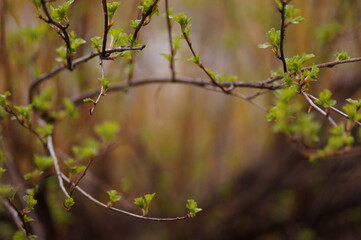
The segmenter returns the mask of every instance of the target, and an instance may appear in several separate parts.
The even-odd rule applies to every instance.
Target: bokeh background
[[[56,151],[63,161],[71,154],[72,146],[81,144],[86,138],[95,136],[93,126],[107,120],[117,121],[121,127],[116,146],[95,160],[81,185],[103,202],[107,201],[106,190],[116,189],[124,196],[117,207],[140,213],[132,203],[134,198],[149,193],[157,193],[151,206],[150,215],[168,217],[185,215],[185,199],[194,198],[203,210],[195,219],[170,223],[146,222],[105,210],[75,192],[76,204],[69,213],[62,206],[63,197],[54,176],[42,179],[36,210],[37,220],[34,227],[52,239],[254,239],[262,240],[275,239],[361,239],[361,180],[360,155],[343,156],[312,163],[301,153],[297,145],[272,132],[272,123],[266,122],[266,113],[247,102],[237,98],[191,86],[164,84],[138,87],[105,96],[98,105],[93,116],[88,116],[89,104],[78,105],[80,116],[76,119],[68,118],[56,125],[55,138]],[[280,67],[280,63],[269,50],[259,49],[257,45],[267,41],[266,32],[272,27],[279,28],[280,17],[273,0],[168,0],[175,13],[183,12],[192,18],[191,38],[195,49],[200,55],[204,65],[217,72],[237,75],[241,81],[258,81],[268,79],[271,71]],[[12,90],[15,104],[26,104],[29,86],[36,75],[51,70],[55,65],[56,49],[62,42],[53,30],[37,18],[35,10],[30,1],[18,0],[1,0],[0,39],[0,83],[2,90]],[[361,2],[353,0],[295,0],[291,3],[301,10],[306,22],[291,27],[286,31],[285,56],[307,53],[315,53],[314,63],[333,61],[335,52],[345,49],[351,57],[361,56]],[[163,0],[160,0],[160,15],[153,17],[152,22],[141,30],[139,42],[148,46],[135,56],[136,67],[134,79],[152,76],[165,77],[170,75],[167,61],[160,54],[169,52]],[[72,72],[63,72],[42,85],[40,89],[52,86],[56,89],[53,98],[56,105],[64,97],[76,97],[87,91],[100,87],[97,79],[101,74],[98,60],[94,59],[79,66]],[[360,98],[360,63],[355,63],[322,70],[319,79],[311,91],[316,94],[324,88],[330,88],[341,107],[347,97]],[[77,51],[77,57],[91,52],[89,38],[102,35],[103,18],[100,0],[76,0],[70,11],[70,29],[89,42]],[[9,123],[4,128],[11,128],[11,135],[4,136],[3,141],[11,163],[18,171],[12,183],[21,186],[28,184],[20,181],[21,175],[33,169],[32,155],[41,152],[33,137],[15,123]],[[136,18],[139,1],[124,0],[116,14],[114,28],[122,28],[131,33],[130,20]],[[192,54],[183,42],[176,61],[176,75],[206,78],[203,72],[187,60]],[[127,63],[123,58],[105,64],[106,75],[113,84],[126,80],[125,68]],[[15,229],[5,209],[0,210],[0,239],[7,239]],[[272,92],[254,100],[268,109],[274,101]],[[177,37],[180,33],[179,25],[173,24],[173,35]],[[253,95],[256,90],[242,89],[241,94]]]

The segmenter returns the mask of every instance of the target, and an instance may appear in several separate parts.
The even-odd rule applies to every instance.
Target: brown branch
[[[84,190],[78,186],[75,186],[75,190],[76,189],[85,197],[98,205],[110,210],[117,212],[133,217],[144,220],[157,221],[175,221],[184,220],[188,218],[188,214],[184,216],[171,218],[165,218],[147,217],[139,215],[123,210],[113,207],[109,207],[105,204],[96,199]],[[62,178],[69,183],[71,183],[71,181],[63,174],[62,173]]]
[[[60,24],[60,23],[53,19],[46,5],[46,1],[45,0],[41,0],[41,2],[42,8],[47,18],[46,19],[41,16],[39,16],[42,20],[49,24],[54,25],[55,27],[59,29],[59,30],[60,31],[56,30],[59,35],[61,36],[64,41],[66,45],[67,51],[67,67],[69,70],[73,70],[72,59],[71,48],[71,44],[69,35],[67,31],[69,24],[65,25]]]
[[[172,37],[172,25],[169,17],[169,5],[168,0],[165,0],[166,21],[167,23],[168,36],[170,48],[170,66],[172,79],[174,80],[176,75],[174,61],[175,50],[173,46]]]
[[[282,6],[279,10],[281,14],[281,19],[280,36],[280,55],[276,57],[278,57],[282,62],[284,74],[285,73],[289,70],[287,70],[287,65],[284,53],[284,42],[286,26],[285,20],[286,21],[285,11],[286,5],[287,7],[288,2],[282,1]]]
[[[62,71],[68,69],[64,66],[59,66],[48,72],[43,74],[32,82],[29,89],[29,103],[31,103],[33,98],[34,93],[37,87],[43,82],[55,76]],[[139,47],[125,46],[123,46],[111,49],[108,49],[104,52],[108,53],[110,53],[121,52],[131,50],[142,50],[146,47],[143,45]],[[85,56],[81,57],[78,58],[73,61],[73,66],[74,68],[78,65],[82,63],[86,62],[91,59],[100,55],[100,53],[98,52],[93,52]]]
[[[111,85],[107,91],[109,93],[119,91],[124,91],[132,87],[136,87],[144,85],[153,84],[182,84],[191,85],[199,87],[204,87],[215,86],[207,80],[203,79],[196,78],[180,77],[176,77],[174,80],[168,77],[163,78],[159,77],[155,77],[153,78],[146,78],[135,80],[128,84],[123,82],[116,84]],[[243,82],[239,81],[237,82],[223,82],[221,83],[223,87],[227,87],[231,86],[234,88],[247,88],[266,89],[273,90],[280,89],[284,87],[282,84],[277,85],[264,83],[265,82]],[[98,90],[91,90],[78,97],[73,98],[72,101],[76,104],[83,102],[83,99],[88,98],[94,97],[98,94]]]
[[[104,32],[103,37],[102,50],[101,57],[107,57],[108,54],[106,52],[107,38],[108,32],[110,28],[109,24],[108,23],[108,17],[107,2],[106,0],[102,0],[102,3],[104,15]]]
[[[24,220],[23,215],[16,207],[12,201],[9,199],[7,198],[2,200],[2,202],[4,206],[8,211],[12,217],[18,229],[23,232],[28,236],[32,235],[28,226]]]
[[[70,189],[69,193],[71,197],[72,196],[75,189],[79,184],[80,182],[85,176],[93,161],[94,161],[94,157],[91,157],[89,160],[85,169],[76,181],[71,183]]]

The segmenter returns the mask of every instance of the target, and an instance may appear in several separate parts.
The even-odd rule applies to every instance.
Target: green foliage
[[[329,108],[333,106],[337,103],[336,100],[331,99],[332,94],[330,90],[326,89],[324,89],[319,95],[319,99],[315,100],[315,103],[324,107],[325,108]]]
[[[110,85],[110,83],[108,79],[106,78],[98,78],[98,79],[100,82],[102,86],[102,95],[104,95],[107,91]]]
[[[77,160],[81,160],[86,159],[93,156],[98,152],[99,148],[99,144],[96,140],[89,138],[84,141],[83,146],[74,146],[72,147],[72,151],[74,154]]]
[[[44,138],[51,136],[53,132],[53,125],[49,124],[45,124],[44,126],[40,127],[39,126],[36,130],[40,135],[41,136]]]
[[[70,34],[70,41],[71,45],[70,52],[72,54],[76,53],[76,49],[81,45],[86,43],[86,41],[85,40],[81,38],[77,38],[76,34],[73,30]]]
[[[74,104],[70,99],[64,98],[63,101],[64,106],[65,110],[62,112],[67,116],[74,117],[78,117],[79,114],[78,113],[76,110],[76,108]]]
[[[277,56],[279,55],[279,51],[281,39],[280,34],[280,30],[275,30],[275,28],[271,28],[268,32],[267,34],[267,38],[271,41],[271,43],[267,43],[259,44],[258,47],[261,48],[270,48],[275,55]]]
[[[34,161],[35,165],[38,170],[42,171],[47,168],[53,165],[53,159],[51,157],[47,156],[43,156],[35,155],[34,157]]]
[[[94,127],[95,131],[100,137],[103,141],[110,141],[114,139],[118,133],[120,129],[120,128],[117,122],[113,121],[107,121],[103,123],[96,126]]]
[[[130,44],[131,36],[126,33],[125,33],[123,29],[110,29],[109,32],[111,35],[111,39],[110,48],[121,46],[126,46]]]
[[[348,118],[352,121],[356,121],[361,120],[361,113],[358,112],[361,107],[361,101],[359,100],[347,99],[348,103],[349,104],[344,105],[343,108],[343,109],[348,116]]]
[[[135,198],[134,200],[134,204],[141,208],[143,216],[146,216],[148,214],[149,210],[149,208],[150,204],[156,193],[152,193],[154,194],[147,194],[141,197]]]
[[[200,56],[201,55],[197,54],[193,57],[188,59],[187,61],[194,62],[192,63],[199,64],[200,62]]]
[[[147,12],[150,8],[153,2],[153,0],[141,0],[141,6],[138,6],[138,10],[139,9],[143,12]]]
[[[289,4],[285,6],[285,20],[286,20],[285,24],[296,24],[300,23],[304,21],[304,18],[302,16],[298,16],[301,11],[302,10],[296,9],[295,9],[293,5],[289,5]]]
[[[52,17],[57,21],[67,20],[67,12],[69,8],[74,1],[75,0],[69,0],[55,8],[52,5],[50,8]]]
[[[188,215],[189,217],[194,218],[198,212],[202,211],[202,209],[197,207],[197,202],[195,200],[191,199],[189,199],[188,201],[187,199],[186,208],[189,210]]]
[[[313,54],[307,54],[303,53],[301,56],[297,55],[291,58],[286,58],[286,62],[288,67],[288,69],[290,72],[301,73],[301,70],[304,63],[305,62],[315,57],[315,55]]]
[[[82,100],[84,101],[82,102],[87,103],[93,103],[94,105],[95,101],[93,99],[89,98],[86,98]]]
[[[322,43],[328,43],[332,41],[339,33],[341,29],[341,25],[339,23],[335,22],[331,23],[328,23],[322,26],[318,27],[315,31],[316,35],[317,33],[317,37],[321,42]]]
[[[10,197],[14,195],[15,195],[16,191],[16,189],[15,188],[11,186],[6,184],[1,184],[0,182],[0,196],[3,197]]]
[[[114,15],[118,7],[120,6],[121,2],[117,1],[111,3],[107,3],[108,19],[111,24]]]
[[[342,50],[341,52],[337,52],[335,53],[336,59],[337,60],[345,60],[350,58],[348,54],[345,50],[346,49],[342,49]]]
[[[41,0],[31,0],[37,10],[39,10],[41,6]]]
[[[109,190],[111,191],[107,191],[108,196],[109,198],[109,202],[107,204],[108,207],[111,207],[112,205],[113,204],[121,199],[123,197],[115,190]]]
[[[34,197],[34,191],[27,191],[27,193],[24,197],[23,195],[23,200],[24,200],[26,204],[26,208],[22,211],[25,213],[28,213],[33,210],[35,205],[37,204],[37,200]]]
[[[30,112],[32,108],[32,106],[30,105],[26,106],[14,106],[15,110],[19,113],[20,117],[19,115],[19,121],[26,122],[28,122],[30,118]]]
[[[64,203],[64,207],[68,210],[70,210],[73,205],[74,207],[75,203],[75,202],[73,198],[71,197],[69,197],[65,199]]]
[[[29,240],[36,239],[35,235],[31,236],[30,237],[29,239],[25,233],[21,231],[16,231],[18,232],[15,232],[12,238],[12,240]]]
[[[100,50],[102,47],[103,38],[99,36],[94,36],[96,37],[93,37],[90,39],[92,43],[91,46],[93,48],[99,51],[100,51]]]
[[[54,95],[54,88],[50,87],[45,89],[44,90],[40,95],[35,95],[33,99],[32,106],[36,109],[42,112],[45,112],[49,110],[52,106],[53,105],[52,98]]]
[[[131,24],[130,24],[133,29],[136,29],[140,23],[142,21],[138,19],[134,20],[131,20]]]

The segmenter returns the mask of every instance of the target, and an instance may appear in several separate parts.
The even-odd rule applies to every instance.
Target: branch
[[[73,70],[72,60],[71,51],[71,44],[68,32],[67,33],[67,29],[69,25],[65,25],[65,26],[54,20],[49,12],[48,8],[47,8],[45,0],[41,0],[41,4],[44,12],[47,18],[48,19],[46,19],[41,16],[39,16],[42,20],[49,24],[51,24],[58,28],[60,30],[56,30],[59,35],[61,36],[64,41],[66,45],[67,51],[67,67],[69,70]],[[60,33],[59,31],[60,31],[62,32]]]
[[[67,198],[70,198],[70,196],[65,187],[63,182],[62,175],[57,157],[54,149],[52,136],[50,136],[46,139],[48,140],[47,143],[48,143],[47,146],[50,154],[53,160],[54,164],[55,171],[58,179],[59,185],[64,194]]]
[[[172,27],[171,22],[169,16],[169,7],[168,0],[165,0],[166,21],[167,23],[168,36],[170,48],[170,65],[172,80],[174,80],[176,75],[174,63],[174,58],[175,50],[173,46],[172,37]]]
[[[78,186],[75,186],[75,190],[76,188],[83,196],[87,198],[91,201],[107,209],[124,214],[130,216],[140,219],[144,220],[159,221],[175,221],[184,220],[188,218],[188,215],[183,216],[179,217],[169,218],[163,218],[147,217],[139,215],[123,210],[113,207],[109,207],[105,204],[96,199],[84,190]],[[71,183],[71,181],[62,173],[61,172],[61,176],[66,182]]]
[[[23,219],[21,212],[14,206],[10,199],[3,199],[2,203],[3,203],[4,206],[8,211],[12,217],[18,229],[23,232],[28,236],[31,234],[29,229],[28,229],[27,225]]]
[[[331,118],[329,114],[328,114],[319,107],[309,98],[308,94],[301,90],[301,93],[306,99],[313,108],[314,108],[328,119],[329,122],[335,127],[337,127],[337,125],[333,119]]]
[[[285,13],[285,9],[288,3],[289,2],[282,1],[282,8],[280,9],[279,10],[281,14],[281,18],[280,37],[280,56],[277,57],[282,61],[284,74],[285,73],[287,73],[287,64],[285,59],[284,50],[284,42],[286,26],[285,22],[286,18]]]
[[[332,110],[336,113],[348,119],[349,119],[349,116],[347,114],[336,108],[331,106],[330,109]],[[310,94],[307,94],[308,97],[314,100],[318,100],[319,99]],[[360,126],[361,126],[361,122],[356,120],[353,121]]]
[[[107,2],[106,0],[102,0],[102,3],[104,15],[104,32],[103,36],[102,51],[101,56],[103,57],[107,57],[106,51],[107,39],[107,35],[110,28],[108,22],[108,17]]]
[[[49,72],[43,74],[32,82],[29,89],[29,103],[31,103],[33,98],[34,92],[39,85],[43,82],[55,76],[62,71],[68,69],[64,66],[58,66]],[[78,58],[73,61],[73,68],[82,63],[86,62],[91,59],[100,55],[102,53],[96,52],[91,52],[91,53],[85,56]],[[123,46],[111,49],[108,49],[104,52],[108,53],[110,53],[121,52],[131,50],[142,50],[146,47],[143,45],[139,47],[125,46]]]
[[[215,86],[207,80],[196,78],[180,77],[176,77],[174,80],[170,78],[160,78],[162,77],[156,78],[146,78],[135,80],[128,84],[123,82],[116,84],[110,86],[107,91],[109,93],[119,91],[124,91],[132,87],[136,87],[144,85],[153,84],[182,84],[191,85],[199,87],[208,87]],[[223,87],[242,88],[248,88],[265,89],[274,90],[278,89],[283,88],[282,84],[277,85],[271,84],[267,84],[263,82],[243,82],[240,81],[236,82],[223,82],[221,83]],[[90,90],[82,95],[74,98],[72,100],[75,104],[79,104],[86,98],[90,98],[95,96],[98,94],[98,90]]]

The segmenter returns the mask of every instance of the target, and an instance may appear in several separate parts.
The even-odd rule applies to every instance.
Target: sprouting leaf
[[[105,94],[110,85],[109,80],[106,78],[99,78],[97,79],[101,82],[102,88],[102,94]]]
[[[193,57],[188,59],[187,61],[194,62],[192,63],[199,64],[200,62],[200,56],[201,55],[197,54]]]
[[[336,100],[331,99],[332,94],[330,90],[326,89],[324,89],[319,95],[319,99],[314,101],[316,104],[321,105],[325,108],[329,108],[335,105],[336,104]]]
[[[336,52],[335,57],[336,55],[336,60],[345,60],[350,58],[348,54],[345,50],[346,49],[342,49],[342,51],[340,52]]]
[[[28,194],[24,196],[23,195],[23,200],[24,200],[27,206],[28,209],[28,213],[29,212],[35,208],[33,207],[37,204],[37,200],[35,198],[34,200],[34,195],[32,194]]]
[[[70,6],[74,1],[75,0],[69,0],[55,8],[51,6],[50,8],[52,17],[57,21],[65,20],[67,17],[67,13],[68,9]]]
[[[118,123],[114,121],[107,121],[99,125],[95,126],[95,132],[100,136],[103,141],[110,141],[114,139],[118,133],[120,128]]]
[[[118,7],[120,6],[121,2],[120,2],[114,1],[116,2],[107,3],[108,18],[110,23],[111,23],[114,15]]]
[[[110,206],[121,199],[123,197],[115,190],[109,190],[111,191],[107,191],[107,192],[109,199],[108,206]]]
[[[45,138],[51,136],[53,132],[53,125],[49,124],[45,124],[44,126],[40,127],[39,126],[36,130],[41,136]]]
[[[189,199],[188,201],[187,199],[187,203],[186,206],[189,211],[188,215],[192,218],[194,218],[198,212],[202,211],[202,209],[197,207],[197,202],[195,200],[191,199]]]
[[[185,29],[189,24],[191,20],[191,18],[186,16],[184,13],[180,13],[178,14],[173,16],[173,19],[179,24],[180,24],[182,31],[186,30]]]
[[[134,200],[134,204],[141,208],[143,216],[147,215],[148,213],[150,204],[153,199],[155,195],[155,193],[151,194],[147,194],[142,197],[136,198]]]
[[[94,105],[95,101],[93,99],[89,98],[86,98],[82,100],[84,101],[82,102],[87,103],[93,103]]]
[[[140,20],[131,20],[131,26],[134,30],[135,29],[139,26],[140,22]]]
[[[94,36],[96,37],[93,37],[90,39],[92,43],[91,46],[93,48],[98,50],[99,51],[102,47],[103,38],[99,36]]]
[[[65,208],[68,210],[70,210],[73,205],[74,207],[75,203],[75,202],[73,198],[71,197],[69,197],[65,199],[64,204]]]
[[[64,97],[63,102],[65,108],[65,112],[67,116],[74,117],[78,117],[78,112],[76,110],[75,104],[69,99],[65,98]]]
[[[261,48],[265,49],[266,48],[272,48],[273,45],[269,43],[262,43],[264,44],[259,44],[258,47]]]

